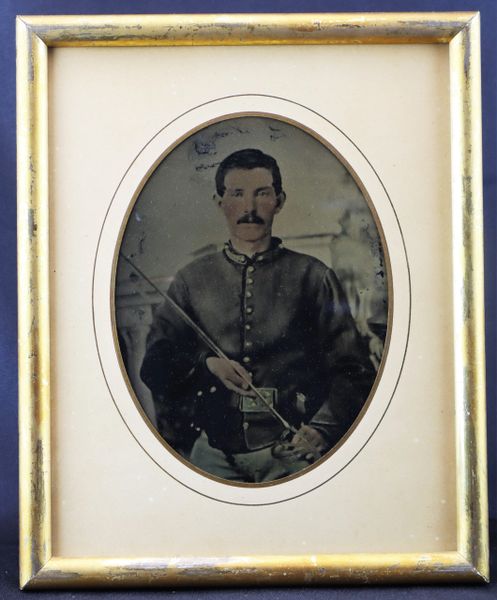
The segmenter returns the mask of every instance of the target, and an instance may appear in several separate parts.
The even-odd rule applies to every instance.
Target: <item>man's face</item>
[[[265,168],[243,169],[237,169],[228,170],[224,179],[225,192],[219,203],[226,217],[231,237],[248,242],[256,242],[270,235],[274,216],[281,210],[285,197],[284,192],[277,196],[273,186],[273,179],[271,171]]]

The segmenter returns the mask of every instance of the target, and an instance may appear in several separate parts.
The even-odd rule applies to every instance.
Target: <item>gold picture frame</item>
[[[488,540],[486,470],[482,210],[479,18],[477,13],[382,13],[374,14],[140,15],[85,16],[21,16],[17,18],[18,198],[20,493],[20,587],[31,589],[55,587],[245,585],[423,582],[475,582],[488,580]],[[161,557],[81,557],[59,556],[52,551],[52,399],[50,383],[54,368],[51,358],[51,331],[49,227],[50,188],[49,184],[48,61],[49,49],[67,47],[242,46],[296,45],[429,44],[449,46],[453,297],[455,333],[453,352],[456,373],[455,396],[455,422],[457,513],[457,548],[441,552],[379,552],[369,553],[266,555]]]

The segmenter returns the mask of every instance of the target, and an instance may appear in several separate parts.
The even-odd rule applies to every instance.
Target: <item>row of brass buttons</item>
[[[244,350],[247,350],[251,348],[253,344],[252,341],[245,339],[244,335]],[[247,355],[242,357],[242,362],[246,365],[251,364],[251,357]],[[247,287],[253,285],[254,281],[254,277],[248,276],[245,282]],[[253,306],[246,306],[245,309],[246,314],[249,315],[253,314],[254,309]],[[246,289],[245,294],[245,299],[249,299],[253,297],[253,292]],[[252,274],[255,272],[255,268],[252,264],[247,267],[247,273]],[[251,323],[245,323],[245,331],[247,332],[251,330]]]

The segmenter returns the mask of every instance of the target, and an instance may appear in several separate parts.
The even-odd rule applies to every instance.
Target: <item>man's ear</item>
[[[286,193],[282,190],[276,199],[277,201],[277,207],[275,212],[277,213],[280,212],[283,207],[286,200]]]

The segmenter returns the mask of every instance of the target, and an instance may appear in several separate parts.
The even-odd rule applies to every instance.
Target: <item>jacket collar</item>
[[[280,254],[283,249],[283,244],[281,238],[273,237],[269,248],[265,252],[256,253],[251,257],[245,255],[235,250],[232,245],[231,241],[227,241],[224,245],[223,253],[230,262],[241,265],[249,265],[255,263],[263,263],[270,262],[276,258]]]

